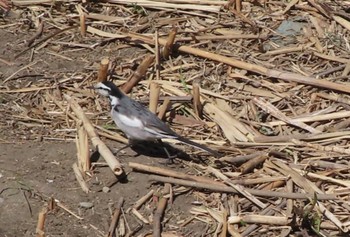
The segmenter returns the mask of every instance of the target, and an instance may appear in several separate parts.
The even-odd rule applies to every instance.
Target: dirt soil
[[[93,192],[86,194],[82,191],[72,171],[72,165],[76,160],[76,148],[73,142],[25,142],[14,144],[0,144],[0,223],[0,236],[33,236],[38,218],[38,214],[45,205],[50,197],[57,199],[72,212],[80,216],[81,220],[77,218],[60,208],[56,208],[48,214],[45,225],[47,236],[105,236],[108,230],[111,219],[111,211],[121,196],[125,198],[124,211],[152,189],[156,190],[157,186],[149,182],[148,175],[126,170],[128,175],[126,180],[111,187],[110,191],[106,193],[99,190],[114,177],[108,167],[99,167],[95,169],[94,175],[89,182],[92,186]],[[193,195],[184,195],[177,196],[173,203],[169,203],[168,214],[169,220],[165,228],[189,236],[199,236],[205,226],[196,221],[182,229],[177,222],[187,218],[193,201]],[[124,154],[121,159],[124,165],[129,161],[155,166],[162,166],[159,159],[145,156],[131,156]],[[130,213],[126,213],[125,217],[129,226],[132,230],[137,228],[140,224]],[[149,216],[158,203],[155,199],[139,211]],[[144,234],[153,227],[145,225],[141,230]],[[81,207],[84,202],[91,203],[92,207],[88,208]],[[179,164],[173,164],[180,169]],[[127,151],[131,154],[136,152]]]

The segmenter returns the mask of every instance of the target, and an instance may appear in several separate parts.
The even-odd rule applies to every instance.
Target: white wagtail
[[[111,106],[111,116],[115,123],[125,134],[129,140],[129,144],[117,151],[121,150],[131,146],[134,142],[141,141],[159,141],[161,144],[161,139],[168,138],[177,140],[184,143],[211,153],[216,157],[220,157],[221,154],[205,146],[192,141],[177,134],[153,113],[140,103],[127,96],[111,81],[98,82],[94,87],[88,87],[94,89],[101,95],[109,97]],[[163,146],[169,158],[171,158],[165,147]]]

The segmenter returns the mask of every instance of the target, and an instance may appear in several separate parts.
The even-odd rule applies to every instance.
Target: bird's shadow
[[[134,144],[130,147],[133,151],[137,153],[135,156],[143,155],[146,156],[156,158],[165,159],[169,159],[168,155],[165,150],[166,149],[170,155],[170,156],[176,158],[174,157],[184,160],[191,160],[191,158],[188,154],[181,150],[175,147],[174,147],[167,143],[161,142],[163,143],[148,141],[141,141]]]

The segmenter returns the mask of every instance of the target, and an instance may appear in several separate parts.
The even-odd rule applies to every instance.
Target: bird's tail
[[[211,149],[204,145],[200,144],[199,144],[188,139],[181,136],[177,136],[175,139],[181,142],[197,148],[208,152],[209,153],[210,153],[216,157],[218,158],[224,156],[218,152]]]

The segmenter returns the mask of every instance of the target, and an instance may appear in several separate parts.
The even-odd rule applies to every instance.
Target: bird
[[[89,88],[94,90],[101,95],[109,98],[111,109],[111,116],[117,127],[125,134],[129,141],[127,145],[119,149],[117,153],[122,150],[133,145],[137,142],[144,141],[155,141],[164,145],[160,139],[174,139],[186,144],[205,151],[216,157],[221,157],[222,155],[218,152],[209,148],[208,147],[190,140],[176,133],[164,122],[146,107],[139,102],[126,95],[111,81],[102,81]],[[163,146],[168,158],[172,159],[167,149]]]

